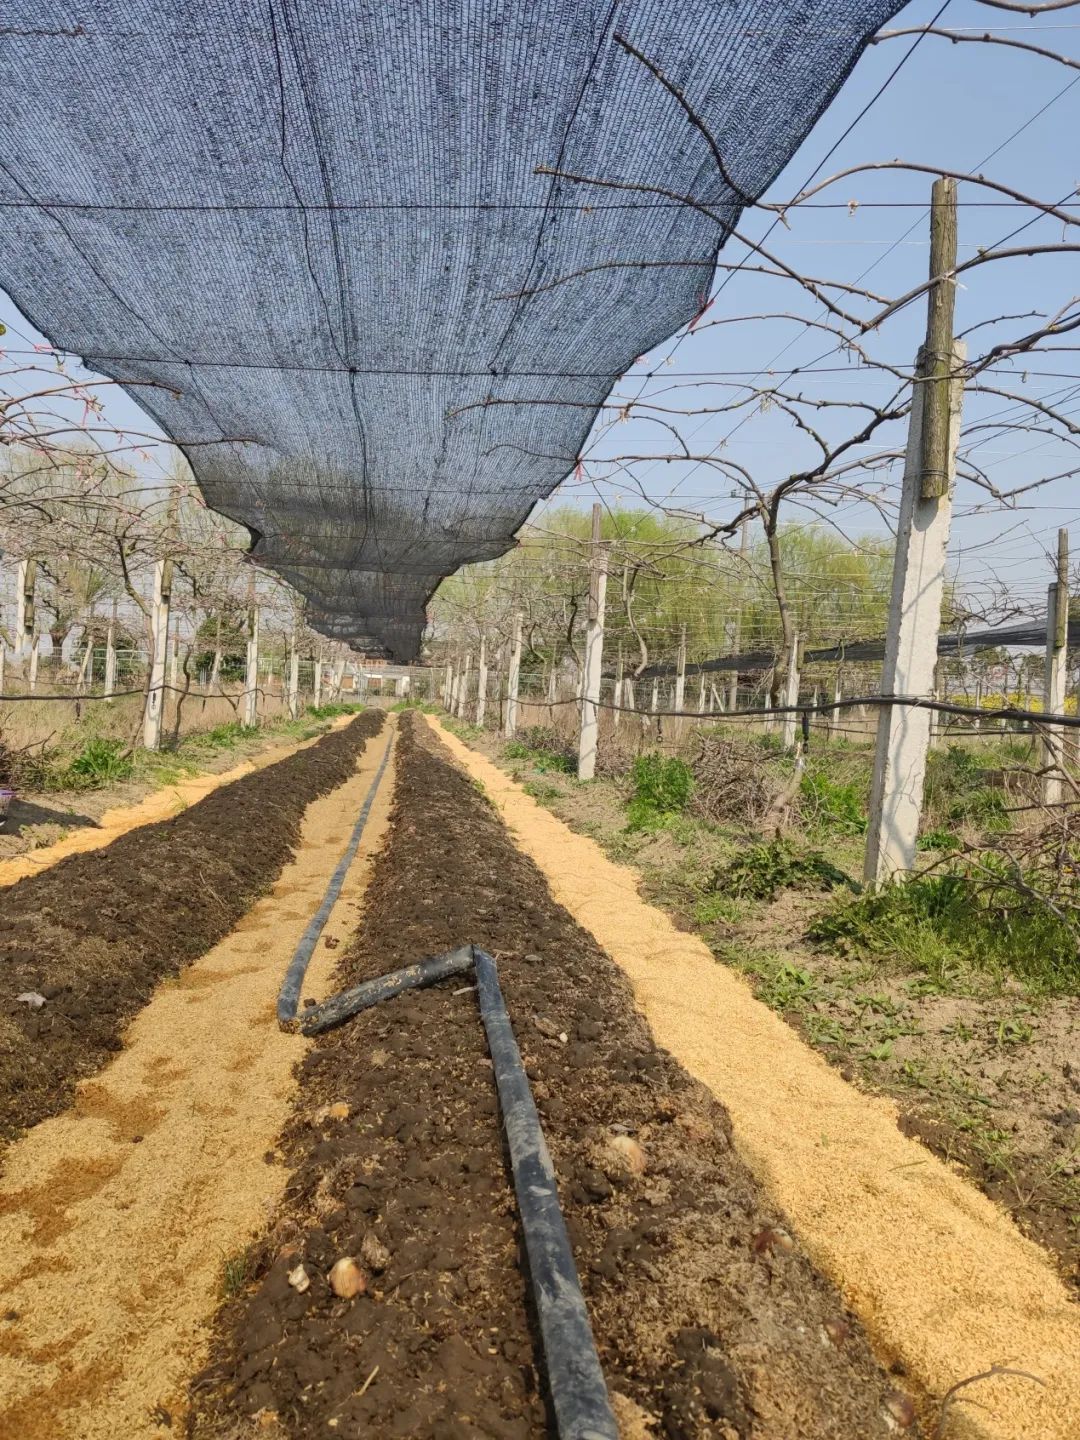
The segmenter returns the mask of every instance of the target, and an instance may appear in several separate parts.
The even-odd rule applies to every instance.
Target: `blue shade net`
[[[327,635],[406,661],[417,655],[430,593],[456,567],[503,554],[532,507],[571,470],[598,408],[626,366],[701,310],[718,250],[743,205],[773,180],[844,79],[870,34],[900,6],[895,0],[337,0],[8,0],[0,11],[0,285],[51,342],[125,385],[185,452],[209,505],[250,528],[253,554],[307,596],[311,621]],[[623,36],[679,88],[718,142],[723,168],[680,103],[615,37]],[[536,174],[542,166],[636,188],[612,189]],[[710,214],[655,193],[657,188],[701,202]]]

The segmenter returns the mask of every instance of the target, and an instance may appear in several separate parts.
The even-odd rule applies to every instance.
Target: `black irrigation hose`
[[[472,968],[473,958],[471,948],[467,946],[419,962],[350,988],[305,1011],[300,1019],[300,1031],[305,1035],[314,1035],[338,1025],[361,1011],[410,989],[424,987]]]
[[[295,1020],[299,1002],[300,990],[312,955],[334,905],[339,897],[347,873],[354,859],[379,786],[389,761],[394,738],[391,731],[384,754],[366,796],[347,846],[330,880],[319,908],[308,925],[290,961],[277,1000],[277,1017],[280,1024],[288,1024]]]
[[[554,1171],[499,983],[495,962],[489,954],[473,946],[480,1010],[487,1035],[507,1139],[558,1432],[561,1440],[618,1440],[618,1427],[611,1408],[559,1201]]]
[[[488,1042],[507,1141],[559,1440],[618,1440],[619,1433],[606,1388],[560,1205],[554,1170],[499,983],[495,961],[487,952],[470,945],[408,966],[340,993],[301,1016],[300,1029],[306,1035],[318,1033],[365,1009],[405,991],[475,968],[479,1007]]]

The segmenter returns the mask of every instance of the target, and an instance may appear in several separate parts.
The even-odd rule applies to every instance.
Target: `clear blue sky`
[[[825,167],[823,176],[853,164],[897,158],[985,173],[1044,199],[1060,200],[1076,188],[1076,137],[1080,132],[1080,72],[1017,52],[927,37]],[[859,208],[801,210],[773,232],[768,243],[785,261],[807,272],[851,282],[865,273],[867,285],[884,294],[900,293],[926,277],[929,177],[892,172],[846,179],[819,199],[860,202]],[[1044,559],[1058,525],[1074,526],[1074,548],[1080,553],[1080,507],[1076,482],[1068,480],[1035,494],[1016,512],[979,513],[984,498],[969,486],[959,487],[954,528],[954,568],[976,591],[996,578],[1038,609],[1050,573]],[[802,336],[789,321],[758,321],[753,324],[715,325],[659,347],[632,374],[661,369],[643,392],[641,378],[621,381],[616,395],[653,394],[692,372],[739,372],[666,397],[667,404],[727,404],[754,373],[806,364],[834,347],[828,335]],[[957,330],[997,313],[1055,309],[1080,290],[1076,256],[1008,261],[976,271],[958,297]],[[718,451],[748,466],[766,487],[807,462],[813,452],[776,411],[751,417],[705,416],[679,425],[696,454]],[[788,198],[800,187],[914,42],[907,38],[873,46],[766,199]],[[610,413],[594,431],[585,483],[573,480],[548,503],[590,502],[596,493],[627,503],[627,477],[599,460],[631,452],[648,455],[669,448],[654,427],[634,422],[612,426]],[[1069,9],[1037,21],[963,0],[951,0],[938,25],[1025,39],[1080,58],[1080,24]],[[710,467],[643,463],[633,466],[634,481],[649,498],[724,518],[734,508],[730,487]],[[1070,464],[1068,451],[1036,434],[984,444],[979,455],[1002,486],[1033,480]],[[740,273],[725,286],[706,317],[709,322],[776,308],[820,315],[820,308],[791,285]],[[1011,207],[975,208],[963,203],[995,197],[961,186],[960,257],[999,240],[1031,214]],[[1031,393],[1064,398],[1064,406],[1080,418],[1080,350],[1025,360]],[[887,377],[850,368],[800,380],[804,392],[835,399],[888,394]],[[886,325],[871,347],[876,355],[909,366],[921,339],[925,310],[916,304]],[[155,431],[135,403],[113,387],[104,391],[109,422],[132,431]],[[882,533],[887,523],[869,506],[848,505],[831,516],[849,533]],[[10,326],[5,346],[41,339],[0,293],[0,317]],[[919,1],[902,12],[889,28],[924,23],[941,5]],[[964,425],[972,427],[1003,402],[969,396]],[[1061,224],[1041,219],[1024,236],[1061,240]],[[758,211],[742,220],[747,233],[760,239],[773,217]],[[162,447],[140,468],[151,484],[169,459]],[[871,443],[891,448],[904,440],[897,426]],[[747,251],[733,240],[723,258],[737,262]],[[821,367],[844,366],[843,358],[832,354]],[[821,423],[828,433],[843,433],[828,417]]]

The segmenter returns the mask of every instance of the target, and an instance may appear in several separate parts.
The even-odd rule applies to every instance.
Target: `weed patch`
[[[628,828],[632,830],[646,830],[660,828],[669,817],[680,815],[688,805],[693,787],[693,775],[687,763],[676,757],[665,757],[657,751],[636,757],[632,769],[633,794],[628,810]]]
[[[841,886],[853,888],[853,880],[817,850],[799,854],[786,840],[778,839],[768,843],[751,846],[714,873],[711,888],[737,898],[771,901],[783,890],[792,889],[818,891],[832,890]]]

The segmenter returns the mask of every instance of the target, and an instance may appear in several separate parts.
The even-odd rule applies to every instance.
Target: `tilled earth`
[[[69,858],[0,892],[0,1140],[66,1107],[78,1080],[97,1070],[120,1046],[123,1027],[148,999],[156,983],[202,955],[226,935],[257,898],[269,889],[295,848],[306,805],[347,780],[367,742],[383,726],[382,712],[369,712],[305,749],[216,791],[170,820],[133,830],[104,849]],[[18,1000],[21,993],[45,997],[38,1009]]]
[[[493,953],[545,1128],[600,1356],[625,1437],[869,1440],[896,1432],[885,1406],[904,1407],[833,1289],[813,1268],[732,1149],[723,1108],[652,1042],[620,970],[552,899],[540,871],[517,850],[485,796],[449,763],[425,728],[404,720],[392,828],[369,885],[362,928],[339,965],[342,986],[471,940]],[[302,1066],[301,1106],[269,1163],[286,1163],[293,1172],[277,1221],[247,1259],[247,1281],[221,1311],[212,1363],[194,1385],[188,1432],[205,1440],[256,1431],[295,1437],[365,1434],[421,1440],[525,1439],[553,1433],[490,1065],[473,989],[462,978],[400,997],[318,1039]],[[367,1290],[349,1300],[332,1293],[327,1272],[343,1256],[359,1257]]]

